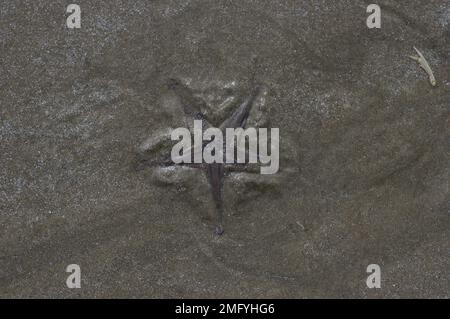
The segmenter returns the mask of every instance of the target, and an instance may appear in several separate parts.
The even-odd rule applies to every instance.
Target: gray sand
[[[366,25],[368,1],[202,1],[194,0],[124,1],[76,1],[82,8],[82,29],[66,29],[67,1],[11,0],[0,3],[0,297],[146,297],[250,297],[255,298],[354,297],[361,298],[450,297],[450,205],[449,201],[450,95],[450,1],[382,1],[382,28],[369,30]],[[191,171],[175,176],[176,183],[163,183],[152,168],[135,170],[140,144],[160,130],[176,126],[178,114],[164,85],[170,77],[189,83],[191,90],[216,107],[226,94],[246,95],[255,81],[268,87],[264,110],[271,127],[280,127],[281,174],[270,177],[231,176],[225,179],[225,234],[219,237],[213,234],[215,215],[205,174]],[[406,55],[414,54],[413,45],[423,52],[435,73],[438,84],[432,88],[424,71]],[[366,288],[366,266],[373,263],[382,266],[382,289]],[[70,264],[81,265],[82,289],[67,289],[65,267]],[[224,88],[234,81],[233,93]]]

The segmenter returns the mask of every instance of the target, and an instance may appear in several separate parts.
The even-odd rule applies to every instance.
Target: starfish
[[[223,195],[223,191],[224,177],[231,172],[256,172],[257,165],[247,163],[243,164],[231,163],[233,164],[211,163],[193,164],[187,163],[175,164],[170,157],[170,152],[160,157],[156,157],[149,159],[141,159],[138,163],[138,168],[142,168],[145,166],[156,164],[160,166],[184,166],[201,169],[205,172],[210,186],[212,197],[217,215],[217,224],[214,231],[218,235],[222,235],[224,231],[223,224],[223,214],[224,210]],[[179,99],[186,123],[192,132],[192,126],[193,120],[198,120],[202,121],[203,130],[212,127],[205,114],[208,108],[203,100],[195,96],[189,88],[180,81],[175,79],[170,79],[167,84],[168,89],[172,91]],[[230,116],[223,121],[219,127],[221,131],[225,134],[227,128],[245,128],[251,112],[256,100],[263,92],[263,86],[258,85],[253,90],[249,97],[232,112]],[[167,148],[162,146],[170,140],[170,130],[165,130],[155,138],[141,146],[141,151],[145,151],[154,149]],[[217,110],[222,113],[225,113],[227,109],[233,106],[233,103],[227,103]]]
[[[434,86],[436,85],[436,80],[434,76],[433,72],[429,64],[421,52],[415,47],[414,48],[416,52],[417,52],[418,56],[408,56],[412,59],[419,63],[420,67],[427,72],[431,85]]]

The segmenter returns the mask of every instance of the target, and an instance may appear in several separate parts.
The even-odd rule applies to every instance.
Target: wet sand
[[[450,3],[446,1],[382,1],[382,29],[367,29],[367,1],[137,1],[77,1],[82,10],[82,29],[66,29],[66,1],[8,1],[0,3],[0,158],[0,297],[34,298],[38,297],[233,298],[346,298],[449,298],[450,226],[449,176],[450,126]],[[181,121],[173,98],[164,86],[170,78],[178,79],[214,109],[228,96],[245,96],[257,82],[268,87],[264,110],[270,127],[280,127],[280,174],[271,178],[227,176],[224,183],[225,234],[214,236],[214,206],[205,173],[176,174],[174,182],[161,182],[153,168],[135,169],[140,144],[159,131],[178,126]],[[424,70],[406,56],[414,54],[413,46],[418,47],[427,59],[437,79],[437,87],[432,87]],[[82,289],[67,289],[65,267],[70,264],[80,264],[82,275]],[[366,266],[373,263],[381,265],[382,289],[366,288]]]

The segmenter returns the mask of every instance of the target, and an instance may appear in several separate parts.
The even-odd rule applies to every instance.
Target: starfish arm
[[[189,121],[196,120],[202,120],[204,128],[210,127],[210,125],[202,111],[208,108],[205,102],[201,99],[195,96],[190,89],[179,80],[177,79],[169,79],[167,84],[168,88],[174,92],[179,99],[186,119],[188,122],[189,126],[193,124]]]
[[[202,163],[181,163],[179,164],[175,164],[175,165],[198,169],[205,169],[206,165]]]
[[[210,118],[213,123],[217,123],[221,119],[226,118],[232,111],[236,104],[236,98],[233,96],[231,96],[227,98],[218,106],[217,110],[215,110],[211,109],[208,118]]]
[[[214,163],[206,165],[206,171],[207,177],[211,187],[212,197],[214,201],[217,215],[217,219],[216,234],[220,236],[223,232],[223,212],[224,208],[223,201],[223,189],[224,169],[223,164]]]
[[[257,86],[249,97],[234,111],[232,115],[221,124],[220,128],[223,132],[227,128],[236,128],[241,127],[242,129],[245,125],[255,101],[261,90],[261,86]]]
[[[258,164],[250,164],[246,163],[248,164],[224,164],[224,168],[227,173],[238,172],[257,173],[259,173],[260,169],[260,165]]]

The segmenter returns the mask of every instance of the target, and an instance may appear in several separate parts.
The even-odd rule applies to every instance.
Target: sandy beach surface
[[[380,30],[366,27],[368,1],[355,0],[327,1],[229,1],[209,0],[103,1],[77,0],[81,8],[81,29],[67,29],[66,0],[1,1],[0,7],[0,298],[285,298],[448,298],[450,294],[450,198],[449,194],[450,108],[450,1],[379,1],[383,20]],[[237,173],[224,178],[225,232],[221,237],[214,234],[214,207],[205,173],[191,169],[162,172],[155,166],[136,169],[142,143],[158,137],[158,132],[179,126],[181,114],[173,94],[167,88],[167,79],[179,79],[214,112],[227,99],[246,97],[257,82],[268,89],[255,120],[263,118],[267,127],[280,128],[280,173],[270,176]],[[416,46],[428,60],[438,83],[432,87],[424,70],[407,56],[414,55]],[[381,268],[381,289],[367,289],[367,265],[378,264]],[[68,264],[81,266],[81,289],[67,289]]]

